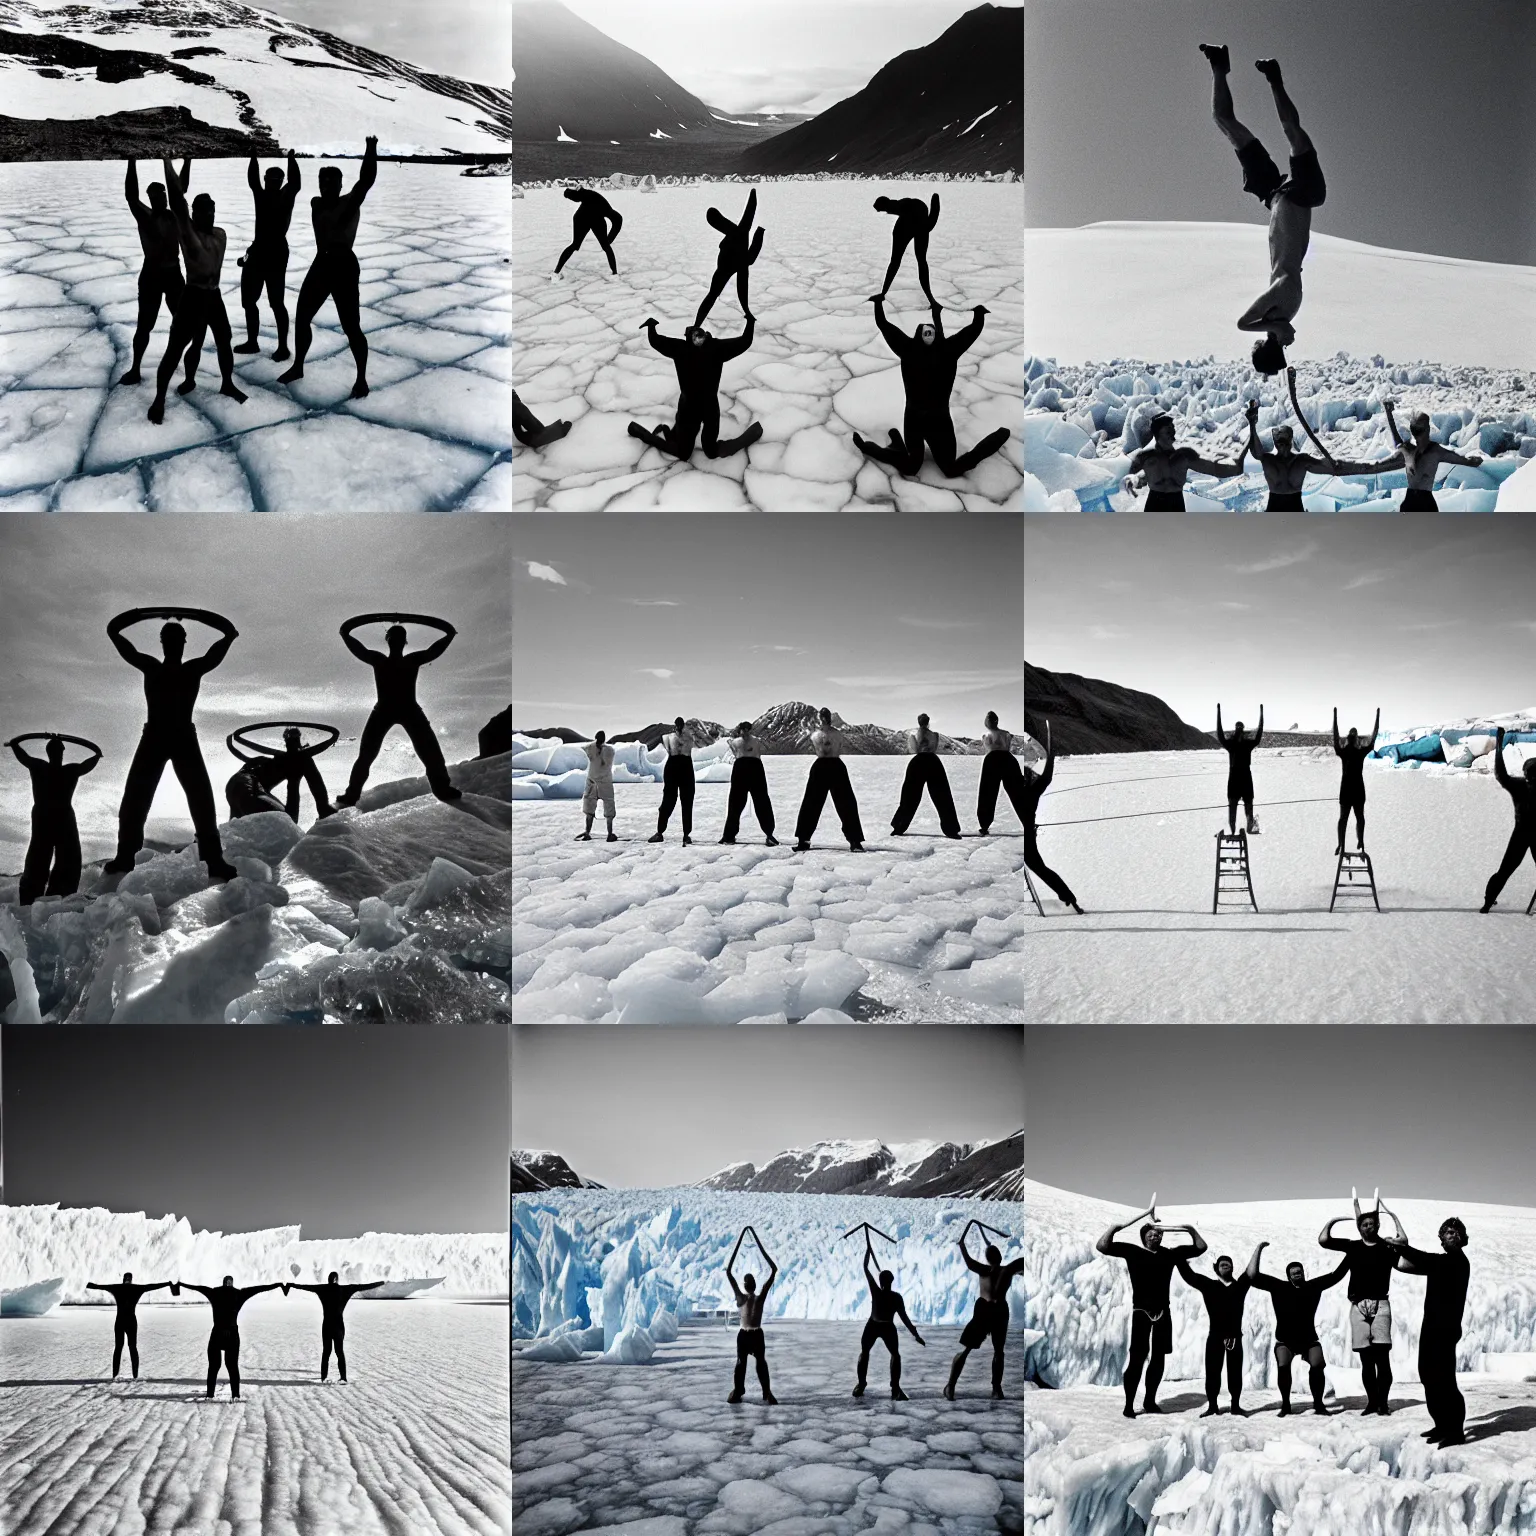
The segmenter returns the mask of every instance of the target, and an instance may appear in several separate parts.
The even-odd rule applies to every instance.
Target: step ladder
[[[1027,865],[1024,871],[1026,886],[1030,897],[1037,912],[1041,917],[1045,916],[1043,906],[1031,879]]]
[[[1361,850],[1347,851],[1340,853],[1329,911],[1333,912],[1335,903],[1339,895],[1369,895],[1375,904],[1377,912],[1381,912],[1370,856]]]
[[[1236,897],[1240,903],[1241,896],[1245,893],[1254,911],[1258,911],[1252,885],[1248,854],[1247,832],[1216,833],[1216,868],[1212,911],[1215,915],[1219,910],[1223,895]]]

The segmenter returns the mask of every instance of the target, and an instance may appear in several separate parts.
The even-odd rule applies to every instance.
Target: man
[[[210,329],[213,333],[221,377],[221,394],[243,404],[248,398],[233,382],[232,334],[219,282],[228,238],[224,230],[214,224],[216,209],[213,198],[204,192],[194,200],[190,216],[185,197],[167,156],[163,162],[180,247],[185,262],[186,284],[179,306],[174,310],[166,351],[157,370],[155,397],[147,413],[149,421],[163,425],[167,389],[182,355]],[[197,367],[195,351],[189,361],[188,382]]]
[[[82,856],[72,798],[77,782],[96,767],[103,755],[99,747],[90,745],[91,757],[73,764],[64,764],[65,741],[56,733],[47,738],[45,759],[32,756],[14,739],[6,744],[29,773],[32,789],[31,836],[19,885],[18,903],[26,907],[42,896],[72,896],[79,888]]]
[[[331,1353],[334,1348],[340,1382],[344,1384],[348,1381],[344,1345],[345,1336],[344,1309],[355,1294],[381,1287],[385,1282],[344,1285],[338,1285],[338,1272],[329,1272],[326,1284],[282,1283],[285,1297],[291,1289],[306,1290],[316,1295],[322,1306],[322,1353],[320,1376],[322,1383],[327,1380]]]
[[[775,1405],[777,1400],[771,1392],[769,1369],[766,1362],[764,1334],[762,1324],[766,1297],[777,1275],[778,1267],[761,1243],[753,1227],[749,1225],[742,1230],[728,1260],[726,1273],[739,1311],[740,1324],[737,1335],[737,1354],[732,1391],[726,1401],[739,1404],[744,1394],[746,1364],[749,1357],[754,1357],[764,1404]],[[748,1272],[739,1286],[732,1270],[743,1240],[750,1232],[760,1253],[769,1265],[769,1275],[760,1292],[756,1288],[755,1276]]]
[[[606,743],[605,731],[599,730],[591,743],[583,744],[582,749],[589,763],[581,806],[585,817],[585,827],[578,840],[591,841],[592,826],[600,798],[603,804],[607,830],[607,842],[618,842],[614,829],[616,809],[612,772],[615,753],[612,745]]]
[[[927,1346],[906,1311],[903,1297],[893,1289],[893,1273],[882,1269],[877,1276],[874,1272],[872,1242],[866,1227],[866,1247],[863,1259],[863,1272],[870,1292],[871,1313],[863,1331],[857,1367],[857,1380],[852,1395],[857,1398],[864,1396],[871,1350],[875,1341],[883,1342],[887,1347],[890,1364],[891,1399],[907,1401],[909,1396],[900,1387],[901,1365],[899,1339],[894,1320],[899,1318],[919,1344]]]
[[[1404,1272],[1428,1277],[1418,1351],[1418,1369],[1433,1427],[1422,1436],[1442,1447],[1464,1444],[1465,1400],[1456,1382],[1456,1356],[1469,1281],[1469,1265],[1464,1251],[1468,1233],[1459,1218],[1451,1217],[1441,1224],[1438,1235],[1442,1252],[1436,1255],[1405,1245],[1397,1255],[1397,1267]]]
[[[977,1261],[966,1248],[966,1238],[972,1225],[981,1228],[981,1224],[973,1218],[962,1232],[958,1245],[967,1268],[978,1276],[978,1293],[971,1318],[963,1329],[960,1340],[961,1348],[952,1361],[949,1378],[941,1393],[949,1401],[955,1400],[957,1386],[968,1355],[989,1339],[992,1345],[991,1399],[1002,1400],[1006,1339],[1009,1316],[1008,1292],[1013,1279],[1022,1272],[1024,1264],[1022,1256],[1004,1266],[1001,1252],[994,1244],[987,1244],[984,1249],[985,1263]]]
[[[691,754],[694,744],[683,717],[679,716],[674,719],[674,731],[664,735],[661,743],[668,752],[663,774],[663,792],[656,833],[647,840],[651,843],[662,843],[667,823],[680,798],[684,847],[691,846],[691,821],[695,787],[695,778]]]
[[[351,631],[369,621],[366,617],[350,619],[340,627],[341,638],[354,657],[372,666],[378,697],[363,730],[347,789],[334,803],[339,807],[356,805],[379,750],[391,727],[402,726],[423,765],[431,792],[440,800],[452,802],[461,798],[462,792],[452,785],[440,746],[431,725],[415,696],[419,669],[442,656],[456,636],[456,629],[446,621],[437,621],[442,637],[420,651],[405,654],[408,632],[402,624],[394,623],[386,631],[387,655],[364,648]]]
[[[1247,451],[1260,465],[1269,489],[1269,497],[1265,510],[1271,512],[1305,512],[1302,496],[1306,474],[1311,473],[1342,475],[1378,473],[1395,468],[1402,462],[1401,455],[1377,462],[1338,461],[1323,448],[1323,457],[1294,453],[1294,430],[1286,424],[1273,429],[1273,451],[1266,453],[1257,434],[1258,400],[1249,401],[1245,412],[1249,428]],[[1294,381],[1295,368],[1287,368],[1287,375]]]
[[[765,231],[759,227],[754,237],[749,234],[755,214],[757,200],[755,186],[749,193],[741,221],[733,223],[714,207],[707,210],[708,223],[722,233],[716,267],[709,289],[696,314],[695,328],[701,327],[717,298],[732,275],[736,277],[738,298],[744,315],[751,314],[748,296],[749,269],[761,252]]]
[[[622,226],[622,218],[601,194],[585,188],[566,188],[563,197],[580,204],[573,216],[573,234],[571,242],[560,255],[551,280],[558,280],[566,261],[582,244],[588,233],[594,233],[607,259],[612,273],[616,275],[617,269],[612,244]]]
[[[1322,205],[1326,197],[1326,185],[1316,151],[1284,86],[1278,60],[1259,59],[1254,66],[1267,79],[1290,151],[1290,176],[1284,177],[1256,136],[1236,118],[1229,81],[1230,59],[1226,45],[1199,45],[1213,73],[1213,114],[1216,124],[1234,148],[1244,172],[1243,189],[1258,198],[1269,211],[1270,285],[1236,321],[1240,330],[1265,333],[1253,350],[1254,367],[1262,374],[1275,375],[1285,366],[1284,348],[1295,339],[1293,322],[1302,302],[1301,269],[1310,239],[1312,209]]]
[[[1031,768],[1018,769],[1017,760],[1013,759],[1022,781],[1022,804],[1019,808],[1025,831],[1025,867],[1037,874],[1058,897],[1081,916],[1082,910],[1070,888],[1043,860],[1039,853],[1037,839],[1037,819],[1039,803],[1053,778],[1055,758],[1048,720],[1046,726],[1047,757],[1043,771],[1037,775]]]
[[[909,337],[886,318],[883,296],[873,296],[877,327],[899,360],[906,401],[902,431],[888,430],[890,447],[878,446],[854,432],[853,443],[863,454],[894,467],[901,476],[915,476],[922,465],[925,441],[941,474],[950,479],[962,476],[1009,441],[1009,429],[1001,426],[983,438],[971,451],[957,457],[957,443],[949,406],[959,359],[981,334],[988,309],[975,305],[972,322],[951,338],[944,335],[940,305],[931,302],[932,321],[921,323]]]
[[[939,818],[943,836],[955,840],[961,839],[959,823],[945,768],[939,754],[939,738],[929,727],[929,715],[922,713],[917,716],[918,728],[907,735],[907,744],[912,755],[907,766],[899,804],[892,822],[892,835],[904,835],[920,805],[924,789],[927,789]]]
[[[127,1344],[133,1378],[137,1380],[139,1373],[139,1355],[137,1347],[137,1326],[136,1307],[142,1296],[159,1289],[171,1287],[172,1282],[161,1282],[150,1284],[134,1284],[132,1272],[124,1272],[120,1284],[102,1284],[87,1282],[86,1288],[101,1290],[111,1295],[116,1303],[112,1379],[118,1379],[123,1348]]]
[[[1268,1242],[1260,1241],[1248,1268],[1252,1284],[1270,1294],[1275,1316],[1274,1337],[1282,1417],[1291,1415],[1292,1360],[1299,1356],[1307,1359],[1314,1414],[1329,1416],[1323,1401],[1325,1385],[1325,1364],[1323,1350],[1317,1335],[1315,1314],[1322,1292],[1339,1282],[1349,1270],[1348,1260],[1342,1261],[1334,1271],[1308,1280],[1302,1264],[1294,1261],[1287,1265],[1285,1281],[1261,1272],[1258,1261]]]
[[[1028,819],[1025,815],[1025,786],[1020,763],[1011,750],[1012,738],[1010,733],[1000,728],[998,716],[994,710],[985,714],[982,744],[986,750],[982,765],[978,793],[977,813],[980,835],[987,836],[995,816],[999,789],[1005,793],[1021,821],[1028,825]]]
[[[359,265],[353,250],[362,205],[377,176],[377,137],[368,135],[359,177],[353,188],[342,196],[343,173],[335,166],[322,167],[317,176],[320,196],[310,199],[316,254],[300,288],[297,302],[296,351],[291,367],[279,376],[279,382],[292,382],[304,377],[304,364],[312,339],[312,321],[327,297],[331,298],[357,368],[350,398],[363,398],[370,392],[366,377],[368,347],[359,318]]]
[[[1510,796],[1514,804],[1515,823],[1500,867],[1489,880],[1485,889],[1485,901],[1480,911],[1486,914],[1491,910],[1508,880],[1519,866],[1528,851],[1536,859],[1536,757],[1526,759],[1522,767],[1522,776],[1517,779],[1509,775],[1503,761],[1505,731],[1502,726],[1497,728],[1494,758],[1494,771],[1497,782]]]
[[[160,182],[151,182],[148,187],[149,207],[140,200],[135,159],[130,156],[125,179],[125,198],[136,222],[144,260],[138,280],[138,315],[132,343],[132,365],[118,381],[121,386],[142,383],[141,364],[156,322],[163,296],[173,321],[185,289],[179,258],[180,246],[176,219],[167,206],[166,186]],[[177,184],[184,194],[190,179],[190,159],[184,159]]]
[[[206,1395],[210,1400],[214,1395],[221,1359],[227,1369],[232,1399],[240,1399],[238,1314],[245,1303],[257,1294],[280,1288],[281,1282],[242,1288],[234,1287],[232,1277],[226,1274],[220,1287],[212,1288],[186,1283],[186,1288],[203,1295],[212,1309],[212,1326],[207,1348],[208,1370]],[[172,1284],[173,1295],[178,1294],[183,1282]]]
[[[1186,475],[1195,470],[1219,478],[1227,478],[1242,473],[1242,458],[1230,462],[1205,459],[1195,448],[1175,446],[1175,428],[1173,417],[1160,412],[1149,423],[1151,441],[1131,458],[1130,472],[1144,475],[1148,489],[1143,511],[1148,512],[1181,512],[1186,511],[1183,494]]]
[[[272,355],[275,361],[289,358],[288,341],[289,317],[285,302],[286,269],[289,257],[288,233],[301,178],[293,150],[288,151],[286,176],[276,167],[268,168],[263,186],[256,155],[250,157],[247,180],[255,203],[255,229],[252,243],[242,261],[241,296],[247,327],[247,340],[233,349],[239,353],[258,353],[259,299],[264,287],[278,331],[278,346]]]
[[[1398,1253],[1409,1243],[1397,1216],[1382,1205],[1378,1197],[1376,1211],[1361,1211],[1358,1199],[1353,1202],[1359,1240],[1333,1238],[1332,1227],[1345,1218],[1332,1218],[1320,1232],[1319,1246],[1345,1254],[1349,1269],[1348,1294],[1352,1349],[1359,1354],[1367,1403],[1362,1415],[1388,1416],[1390,1389],[1393,1379],[1390,1361],[1392,1316],[1389,1293],[1390,1279]],[[1394,1238],[1379,1237],[1381,1210],[1391,1216],[1398,1235]]]
[[[117,852],[104,868],[107,873],[131,873],[144,840],[144,827],[161,775],[169,763],[184,790],[196,833],[199,858],[206,864],[211,880],[228,881],[239,873],[223,857],[212,790],[192,717],[202,679],[224,661],[239,632],[224,617],[201,610],[172,610],[219,630],[219,637],[201,658],[185,660],[186,631],[179,622],[166,622],[161,629],[162,659],[140,652],[124,637],[123,630],[140,620],[144,610],[132,609],[113,617],[108,626],[108,636],[123,659],[143,674],[147,719],[129,769],[120,806]]]
[[[872,206],[878,211],[895,216],[896,222],[892,231],[892,255],[880,294],[871,298],[885,299],[896,276],[908,244],[913,246],[921,286],[931,307],[939,308],[931,290],[927,256],[929,234],[936,225],[940,209],[939,195],[934,192],[928,205],[915,198],[893,199],[887,196],[878,197]]]
[[[727,741],[734,758],[728,796],[727,818],[720,844],[733,845],[737,839],[740,823],[749,795],[760,827],[765,833],[767,846],[779,846],[774,834],[775,820],[763,765],[761,741],[754,735],[751,721],[742,721],[738,726],[736,735]]]
[[[1439,511],[1433,492],[1436,473],[1441,465],[1457,465],[1476,468],[1483,462],[1480,455],[1464,456],[1445,446],[1431,441],[1431,422],[1425,412],[1417,410],[1410,419],[1410,437],[1406,440],[1399,432],[1393,413],[1395,402],[1386,399],[1383,409],[1391,435],[1400,452],[1406,475],[1407,487],[1398,511],[1405,513]],[[1395,460],[1386,461],[1386,465],[1395,465]]]
[[[814,755],[797,819],[795,852],[807,852],[829,793],[851,851],[864,852],[862,826],[851,782],[841,756],[843,741],[841,733],[833,728],[830,709],[824,707],[819,710],[819,723],[809,739]]]
[[[1247,1293],[1252,1286],[1261,1248],[1256,1248],[1244,1273],[1235,1279],[1233,1262],[1229,1255],[1219,1255],[1214,1262],[1215,1278],[1194,1272],[1185,1258],[1178,1258],[1177,1265],[1181,1278],[1202,1295],[1208,1315],[1208,1333],[1205,1346],[1205,1384],[1207,1406],[1200,1417],[1218,1415],[1223,1360],[1225,1364],[1231,1414],[1237,1416],[1248,1416],[1239,1404],[1243,1375],[1243,1314]]]
[[[653,317],[643,323],[651,347],[674,362],[680,390],[676,422],[670,427],[663,422],[653,432],[633,421],[628,424],[628,434],[682,461],[690,458],[697,438],[710,459],[728,457],[751,446],[763,435],[762,423],[754,422],[740,435],[724,440],[719,439],[720,415],[718,397],[723,364],[748,350],[755,332],[755,317],[748,311],[742,335],[726,340],[717,339],[701,326],[690,326],[682,339],[661,334]]]
[[[1248,835],[1257,835],[1260,830],[1253,813],[1254,790],[1251,769],[1252,755],[1261,743],[1263,732],[1263,707],[1261,703],[1258,726],[1253,737],[1246,737],[1243,721],[1238,721],[1230,738],[1223,732],[1221,707],[1218,702],[1217,723],[1217,740],[1229,757],[1227,796],[1229,812],[1229,833],[1236,833],[1236,806],[1241,801],[1244,806]]]
[[[1346,741],[1341,742],[1338,729],[1338,711],[1335,705],[1332,723],[1333,749],[1341,761],[1340,808],[1336,856],[1342,856],[1346,826],[1352,811],[1356,819],[1357,848],[1363,852],[1364,809],[1366,797],[1363,775],[1363,763],[1374,749],[1379,729],[1380,710],[1378,706],[1371,736],[1367,742],[1361,742],[1356,728],[1350,727]]]
[[[1206,1252],[1207,1244],[1192,1226],[1156,1223],[1154,1206],[1123,1221],[1111,1224],[1096,1241],[1096,1250],[1104,1256],[1123,1259],[1129,1272],[1132,1291],[1132,1312],[1128,1362],[1122,1381],[1125,1396],[1124,1417],[1135,1418],[1134,1397],[1145,1366],[1146,1384],[1142,1412],[1161,1413],[1155,1395],[1162,1379],[1166,1357],[1173,1347],[1169,1291],[1171,1275],[1178,1264]],[[1138,1246],[1116,1240],[1117,1233],[1144,1218]],[[1186,1232],[1193,1242],[1178,1249],[1163,1249],[1165,1232]]]
[[[513,394],[513,430],[515,438],[526,447],[540,449],[562,439],[571,429],[571,422],[558,420],[546,426],[523,404],[514,389]]]
[[[285,814],[296,823],[299,819],[301,781],[311,790],[318,819],[335,814],[323,778],[314,760],[314,753],[325,745],[318,742],[305,747],[300,729],[290,727],[284,730],[284,752],[275,754],[245,749],[232,732],[226,739],[227,748],[244,766],[226,782],[226,796],[233,818],[275,811]],[[271,791],[280,783],[286,783],[286,801],[278,801]]]

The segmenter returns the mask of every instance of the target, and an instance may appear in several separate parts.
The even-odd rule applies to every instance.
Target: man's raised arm
[[[93,1282],[86,1282],[86,1288],[99,1290],[110,1293],[113,1288],[110,1284],[100,1284]]]
[[[1262,1251],[1268,1244],[1264,1241],[1260,1241],[1255,1247],[1244,1272],[1246,1277],[1250,1284],[1256,1283],[1260,1270],[1260,1263]]]
[[[189,188],[191,163],[190,157],[184,157],[181,170],[178,174],[177,180],[181,191],[184,195]]]
[[[1494,757],[1494,771],[1497,782],[1506,789],[1512,789],[1514,781],[1504,764],[1503,755],[1505,736],[1505,729],[1499,725],[1496,729],[1496,737]]]
[[[377,136],[368,136],[360,174],[357,182],[349,195],[354,201],[360,204],[374,184],[377,176]]]
[[[985,317],[989,312],[984,306],[978,305],[973,308],[973,320],[956,333],[944,340],[950,357],[958,358],[978,339],[984,327]]]
[[[1341,753],[1342,744],[1338,728],[1338,708],[1334,705],[1332,717],[1332,745],[1336,754]]]
[[[647,333],[647,338],[652,348],[667,357],[674,359],[683,354],[689,343],[683,338],[669,337],[659,331],[658,323],[653,316],[643,323],[642,327]]]
[[[1175,1250],[1180,1254],[1189,1257],[1197,1257],[1206,1252],[1208,1247],[1204,1239],[1191,1224],[1164,1224],[1159,1228],[1165,1233],[1184,1231],[1189,1235],[1192,1241],[1188,1249]]]
[[[741,335],[721,344],[718,355],[724,360],[728,361],[747,351],[751,344],[755,333],[755,317],[749,313],[746,317],[746,325]]]
[[[138,650],[121,632],[140,618],[140,610],[134,609],[113,617],[107,627],[108,636],[122,658],[130,664],[142,670],[155,659]]]
[[[929,210],[929,227],[931,231],[936,225],[939,217],[940,207],[940,195],[936,192],[931,195]]]
[[[262,190],[258,160],[256,155],[252,154],[249,160],[247,179],[250,190],[255,194],[259,194]]]
[[[238,632],[232,624],[221,616],[213,615],[206,621],[215,624],[222,631],[219,637],[196,663],[205,672],[213,670],[225,660],[234,641],[238,636]]]
[[[149,210],[140,198],[135,158],[129,157],[125,179],[125,200],[137,219],[147,217]]]
[[[167,156],[163,158],[163,170],[170,208],[179,225],[190,223],[184,185],[174,171],[171,159]],[[186,162],[186,167],[189,175],[191,162]]]
[[[1256,749],[1262,741],[1263,732],[1264,710],[1263,704],[1261,703],[1258,722],[1254,739],[1254,745]]]
[[[905,356],[913,344],[911,339],[890,322],[885,313],[883,296],[876,296],[873,300],[875,307],[875,317],[877,326],[892,351],[899,357]]]
[[[727,1277],[736,1298],[740,1303],[743,1294],[734,1276],[733,1267],[748,1228],[743,1228],[728,1259],[726,1269]]]
[[[361,1292],[379,1288],[387,1283],[383,1281],[379,1281],[362,1284],[355,1284],[347,1287],[348,1291],[354,1295]]]
[[[1241,473],[1243,468],[1243,456],[1232,462],[1207,459],[1195,453],[1190,462],[1190,468],[1218,478],[1228,478]]]
[[[349,620],[340,627],[339,632],[347,648],[357,659],[372,664],[386,659],[381,653],[371,651],[356,639],[352,631],[355,626],[355,621]]]
[[[1042,792],[1049,786],[1053,778],[1055,757],[1049,722],[1046,721],[1046,741],[1047,753],[1045,765],[1040,777],[1040,788]]]
[[[242,1288],[241,1295],[248,1298],[267,1291],[278,1289],[282,1286],[283,1282],[273,1282],[264,1284]]]
[[[1224,747],[1227,739],[1223,730],[1221,710],[1221,706],[1218,702],[1217,717],[1217,728],[1216,732],[1219,743]]]
[[[1332,1234],[1332,1227],[1345,1218],[1331,1218],[1324,1226],[1318,1238],[1318,1245],[1323,1248],[1338,1251],[1347,1251],[1349,1240],[1336,1238]]]
[[[1403,467],[1404,461],[1402,453],[1398,452],[1388,458],[1371,462],[1361,461],[1333,460],[1333,473],[1340,476],[1372,474],[1383,472]]]
[[[456,637],[456,631],[450,624],[447,630],[438,639],[418,653],[418,659],[424,664],[432,662],[441,657],[446,651]]]
[[[285,187],[288,192],[295,194],[300,190],[302,183],[299,168],[294,151],[290,149],[287,156],[286,182]]]
[[[1400,434],[1396,425],[1393,410],[1394,401],[1384,400],[1382,404],[1385,417],[1393,442],[1400,451],[1408,446]]]
[[[1248,427],[1247,453],[1262,464],[1265,457],[1257,432],[1257,422],[1259,407],[1258,399],[1250,399],[1245,410]]]
[[[1115,1240],[1118,1233],[1127,1228],[1137,1221],[1152,1216],[1152,1208],[1143,1211],[1120,1222],[1113,1223],[1100,1235],[1095,1244],[1096,1251],[1103,1255],[1110,1256],[1117,1245]]]

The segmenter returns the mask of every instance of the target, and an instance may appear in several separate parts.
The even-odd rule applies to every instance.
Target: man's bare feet
[[[246,402],[248,398],[247,394],[239,389],[232,380],[223,382],[219,393],[240,403]]]
[[[366,379],[359,377],[355,382],[349,398],[357,399],[366,397],[370,392]]]
[[[302,363],[297,362],[278,377],[278,382],[292,382],[304,378],[304,371]]]
[[[191,393],[195,388],[195,378],[190,378],[185,380],[177,386],[176,391],[180,396],[185,396]]]
[[[1219,45],[1199,44],[1199,49],[1205,56],[1213,69],[1220,73],[1229,73],[1231,68],[1228,45]]]
[[[142,382],[142,375],[138,366],[134,366],[117,381],[119,385],[134,385]]]
[[[164,418],[165,402],[163,396],[157,396],[147,411],[147,419],[156,424],[163,424]]]
[[[1255,60],[1255,68],[1273,85],[1282,85],[1281,67],[1278,60],[1271,58]]]
[[[245,354],[254,354],[259,352],[259,344],[254,338],[242,343],[234,346],[232,350],[236,353]]]
[[[291,355],[289,348],[285,345],[281,345],[272,355],[273,360],[279,361],[288,359]]]

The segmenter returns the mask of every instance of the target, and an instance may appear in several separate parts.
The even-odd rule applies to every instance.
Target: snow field
[[[510,1530],[506,1319],[502,1307],[411,1302],[347,1308],[348,1384],[319,1384],[320,1309],[308,1295],[255,1298],[240,1314],[242,1398],[232,1402],[223,1371],[214,1401],[205,1400],[207,1308],[140,1306],[141,1376],[109,1381],[113,1329],[108,1309],[80,1309],[0,1324],[7,1381],[0,1389],[7,1453],[0,1467],[0,1496],[9,1536],[79,1536],[102,1530],[263,1533],[267,1536],[498,1536]]]
[[[570,419],[571,434],[545,450],[516,449],[515,510],[1018,511],[1023,456],[1016,438],[960,480],[945,480],[929,458],[915,480],[905,480],[853,447],[853,431],[885,444],[887,430],[901,427],[904,399],[897,361],[876,328],[868,295],[879,290],[890,256],[890,219],[871,208],[876,195],[915,196],[913,183],[773,182],[760,185],[757,224],[768,231],[749,286],[757,327],[752,349],[725,366],[720,394],[723,438],[739,434],[750,419],[762,422],[764,437],[742,454],[680,463],[626,434],[630,419],[649,427],[675,418],[678,390],[673,364],[650,348],[639,326],[654,314],[665,334],[680,335],[693,319],[714,270],[719,240],[704,216],[711,204],[738,218],[749,188],[743,183],[661,187],[652,201],[617,191],[609,199],[626,221],[615,243],[616,277],[591,235],[552,284],[553,265],[571,237],[573,205],[554,187],[529,191],[518,205],[514,267],[517,393],[541,420]],[[951,412],[962,453],[999,426],[1018,429],[1022,364],[1021,188],[957,183],[942,186],[940,223],[930,238],[929,268],[948,334],[969,323],[972,306],[987,305],[986,328],[960,362]],[[929,316],[910,248],[886,301],[890,321],[908,331]],[[731,280],[705,323],[715,336],[739,334],[744,324]]]
[[[170,331],[163,304],[137,386],[115,386],[130,362],[142,252],[123,193],[124,162],[15,163],[0,168],[0,190],[10,206],[27,210],[0,237],[0,511],[510,510],[510,203],[504,181],[461,177],[459,167],[383,164],[363,209],[355,248],[361,267],[361,322],[369,343],[369,397],[349,399],[355,367],[331,301],[321,306],[303,380],[278,385],[275,322],[261,299],[260,355],[236,355],[235,381],[250,397],[244,405],[221,396],[213,341],[205,342],[194,394],[169,393],[163,426],[145,419]],[[221,285],[236,343],[245,339],[237,259],[245,254],[254,223],[245,160],[194,161],[189,196],[210,191],[229,239]],[[306,159],[291,228],[285,303],[295,318],[299,285],[315,252],[308,211],[320,163]],[[162,176],[157,162],[139,164],[141,189]],[[357,164],[342,166],[347,188],[356,180]]]
[[[912,1400],[892,1403],[882,1346],[871,1358],[869,1393],[860,1401],[851,1397],[862,1326],[857,1322],[769,1322],[765,1346],[778,1407],[763,1406],[752,1369],[744,1402],[726,1405],[735,1359],[734,1326],[689,1326],[643,1374],[578,1367],[573,1371],[513,1357],[514,1446],[513,1509],[518,1536],[559,1536],[576,1530],[646,1536],[845,1536],[866,1531],[942,1536],[1022,1531],[1023,1429],[1016,1350],[1003,1376],[1006,1402],[989,1398],[989,1353],[972,1355],[953,1404],[938,1396],[948,1362],[958,1345],[958,1328],[925,1327],[926,1350],[904,1335],[903,1384]]]
[[[945,840],[928,799],[903,838],[889,834],[907,760],[881,756],[848,759],[866,836],[865,853],[851,853],[829,803],[808,854],[793,853],[794,825],[810,758],[774,756],[763,758],[781,846],[768,848],[748,806],[737,846],[720,848],[727,785],[706,778],[695,801],[694,846],[684,849],[676,812],[662,845],[651,845],[661,785],[615,781],[619,843],[606,844],[601,816],[591,843],[574,842],[584,823],[579,800],[513,800],[513,1011],[516,1022],[733,1023],[755,1021],[847,1022],[855,1016],[889,1022],[1021,1022],[1025,919],[1021,829],[1004,797],[988,838],[974,836],[980,756],[944,759],[966,838]]]
[[[1253,760],[1260,834],[1248,842],[1258,913],[1224,902],[1220,916],[1210,913],[1217,828],[1226,829],[1226,756],[1220,750],[1062,757],[1040,810],[1040,854],[1069,884],[1089,915],[1078,919],[1036,881],[1048,917],[1028,912],[1027,1016],[1042,1022],[1263,1022],[1524,1023],[1536,1017],[1536,985],[1527,962],[1534,922],[1522,917],[1536,871],[1529,863],[1511,879],[1492,914],[1480,915],[1484,884],[1500,862],[1514,822],[1509,798],[1484,772],[1367,765],[1366,848],[1373,860],[1382,913],[1366,897],[1344,898],[1328,913],[1336,865],[1339,769],[1330,749],[1325,759],[1304,748],[1260,748]],[[1352,817],[1345,847],[1355,847]]]

